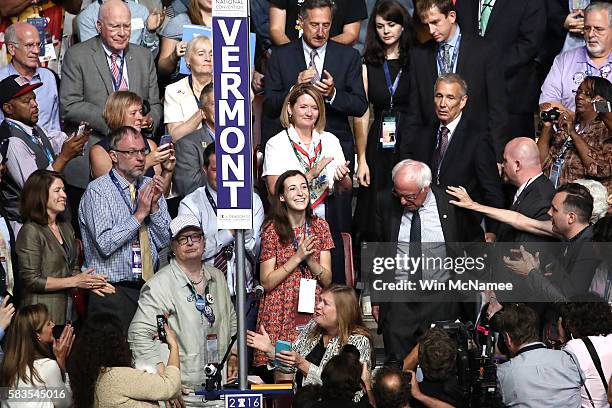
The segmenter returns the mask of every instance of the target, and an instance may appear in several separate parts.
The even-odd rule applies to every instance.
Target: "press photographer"
[[[502,334],[513,358],[497,367],[497,375],[501,397],[504,406],[519,406],[527,408],[534,408],[581,407],[580,389],[584,383],[584,376],[574,355],[566,351],[547,349],[545,344],[540,341],[538,333],[538,319],[536,313],[528,307],[522,304],[512,304],[505,307],[499,318],[502,326]]]

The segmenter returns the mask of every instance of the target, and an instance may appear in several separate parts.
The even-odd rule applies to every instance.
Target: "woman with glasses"
[[[95,274],[93,268],[81,272],[76,264],[77,253],[74,231],[70,223],[64,220],[67,199],[65,191],[64,177],[58,172],[41,169],[34,172],[25,183],[21,196],[21,214],[24,224],[18,234],[16,242],[16,251],[19,263],[19,276],[23,291],[20,306],[36,304],[45,304],[51,320],[58,324],[63,324],[72,319],[72,303],[68,300],[74,287],[93,291],[97,293],[114,293],[114,287],[107,282],[104,276]]]
[[[187,47],[185,55],[186,66],[192,71],[190,75],[167,86],[164,99],[164,121],[167,127],[167,131],[171,135],[174,142],[202,127],[203,123],[206,118],[206,112],[200,101],[200,95],[205,86],[212,82],[213,67],[211,39],[205,36],[199,36],[191,40]],[[214,122],[214,118],[209,118]]]
[[[103,117],[107,125],[111,131],[123,126],[129,126],[135,128],[140,132],[147,127],[146,121],[148,105],[142,98],[133,92],[129,91],[116,91],[109,96],[106,102],[103,112]],[[149,177],[162,173],[162,163],[167,162],[173,153],[170,145],[158,147],[156,143],[147,138],[147,148],[145,160],[145,175]],[[91,176],[95,178],[108,173],[112,167],[112,162],[108,152],[110,148],[108,138],[105,138],[92,147],[89,154],[91,171]]]
[[[609,192],[612,192],[612,186],[610,160],[612,153],[612,139],[601,114],[594,109],[593,101],[605,101],[607,90],[611,85],[605,78],[590,76],[585,78],[576,91],[575,101],[576,105],[576,115],[575,120],[565,111],[561,114],[557,126],[558,130],[553,132],[553,122],[545,121],[538,142],[538,147],[540,151],[540,160],[543,164],[543,171],[557,187],[581,178],[594,179],[605,185]]]
[[[142,288],[138,304],[138,308],[128,331],[128,338],[136,364],[157,364],[157,373],[163,373],[165,368],[160,355],[159,344],[152,339],[157,331],[155,315],[166,315],[170,326],[174,329],[179,340],[181,373],[181,380],[183,387],[183,397],[187,404],[201,402],[201,396],[195,396],[194,391],[202,388],[202,383],[207,377],[203,368],[209,363],[219,363],[228,347],[232,337],[236,332],[236,317],[225,278],[220,270],[202,263],[205,244],[205,240],[199,220],[191,215],[181,215],[170,222],[171,244],[171,256],[170,263],[159,271]],[[224,382],[236,375],[237,357],[233,352],[227,363],[227,372],[223,372]]]

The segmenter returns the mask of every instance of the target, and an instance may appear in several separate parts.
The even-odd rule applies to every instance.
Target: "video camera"
[[[458,383],[465,401],[469,401],[469,406],[476,408],[497,407],[496,397],[497,391],[496,363],[493,359],[495,352],[495,337],[488,324],[477,323],[475,326],[472,322],[463,323],[459,321],[438,321],[431,325],[442,329],[457,343],[457,373]]]

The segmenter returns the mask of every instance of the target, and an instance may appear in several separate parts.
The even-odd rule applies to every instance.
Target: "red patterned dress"
[[[273,289],[265,293],[260,303],[257,325],[257,331],[262,324],[268,333],[273,344],[278,339],[293,342],[297,339],[299,332],[296,325],[306,323],[312,318],[311,314],[297,313],[300,282],[301,277],[315,279],[308,267],[304,271],[304,277],[299,267],[292,271],[288,277]],[[290,259],[295,253],[293,242],[283,246],[272,224],[267,224],[262,233],[260,263],[276,257],[274,270],[278,269]],[[315,217],[309,225],[308,236],[313,235],[319,238],[315,243],[316,251],[313,256],[318,263],[320,259],[320,252],[334,248],[328,224],[325,220]],[[256,351],[254,361],[255,366],[266,365],[267,359],[264,353]],[[294,234],[298,237],[303,236],[306,228],[304,225],[294,229]],[[317,284],[316,293],[316,302],[318,302],[321,286]]]

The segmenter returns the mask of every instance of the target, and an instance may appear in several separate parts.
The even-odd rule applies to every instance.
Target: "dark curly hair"
[[[331,358],[324,367],[321,376],[322,383],[321,394],[323,400],[336,400],[351,401],[357,391],[361,390],[361,380],[362,364],[355,353],[347,350],[348,351],[342,351],[337,355]]]
[[[579,297],[575,297],[561,306],[561,313],[564,327],[576,338],[581,338],[589,336],[597,336],[601,335],[606,336],[612,333],[612,310],[606,301],[594,294],[586,294]]]
[[[457,344],[443,329],[435,327],[428,329],[419,342],[418,360],[423,372],[424,377],[428,380],[435,381],[447,380],[456,370],[456,366]]]
[[[70,375],[74,406],[78,408],[88,408],[94,406],[94,395],[98,376],[108,368],[115,367],[132,367],[132,356],[127,339],[123,333],[121,323],[117,317],[106,313],[100,313],[89,317],[76,339],[73,346],[67,362],[67,371]]]

